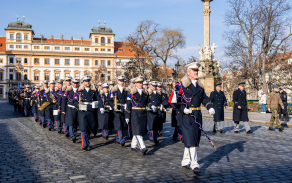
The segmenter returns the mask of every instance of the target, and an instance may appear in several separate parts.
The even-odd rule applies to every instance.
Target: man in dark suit
[[[200,66],[198,62],[194,62],[187,65],[187,75],[182,78],[181,83],[179,87],[179,91],[182,95],[182,104],[179,112],[183,113],[182,118],[180,125],[184,139],[184,143],[185,147],[184,152],[182,163],[182,166],[187,169],[191,169],[195,174],[200,172],[199,167],[197,160],[197,152],[196,150],[199,146],[201,135],[201,131],[200,126],[202,126],[202,122],[201,103],[205,106],[210,114],[210,115],[214,115],[215,111],[209,99],[205,93],[203,84],[198,80],[198,71]]]
[[[246,84],[242,82],[237,85],[239,85],[238,89],[234,91],[233,96],[234,107],[233,110],[233,120],[235,124],[234,131],[234,133],[239,133],[239,122],[242,121],[243,121],[245,129],[247,134],[249,134],[253,133],[253,130],[252,132],[248,123],[249,119],[248,116],[247,101],[246,97],[246,93],[244,89],[244,84]]]
[[[218,131],[221,133],[223,133],[223,126],[221,121],[224,121],[224,106],[227,110],[228,107],[226,98],[224,92],[221,91],[221,83],[219,83],[214,86],[216,86],[216,90],[211,92],[210,96],[210,100],[213,104],[215,111],[214,119],[214,123],[213,132],[217,132]]]

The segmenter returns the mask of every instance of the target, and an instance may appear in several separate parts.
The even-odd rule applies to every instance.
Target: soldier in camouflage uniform
[[[280,124],[279,121],[278,106],[280,105],[282,109],[284,109],[284,105],[283,104],[279,93],[278,92],[278,86],[276,85],[273,86],[273,90],[268,96],[267,104],[268,110],[268,111],[272,112],[271,119],[269,125],[269,130],[274,131],[273,126],[273,125],[275,121],[280,132],[284,130],[283,129]]]

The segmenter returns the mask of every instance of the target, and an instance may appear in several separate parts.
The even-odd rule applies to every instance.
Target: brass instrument
[[[52,104],[48,101],[46,102],[45,102],[39,107],[39,111],[43,111],[46,107],[50,106]]]
[[[119,112],[121,112],[121,110],[118,110],[117,97],[115,94],[114,99],[114,111]]]
[[[33,105],[35,101],[33,97],[31,99],[30,105],[32,106]]]
[[[25,93],[21,93],[20,96],[21,98],[25,98]]]

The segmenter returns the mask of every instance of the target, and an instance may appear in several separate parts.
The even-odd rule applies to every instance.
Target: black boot
[[[276,130],[270,127],[269,128],[268,130],[273,131],[274,131]]]
[[[279,132],[282,132],[284,130],[281,126],[279,129]]]

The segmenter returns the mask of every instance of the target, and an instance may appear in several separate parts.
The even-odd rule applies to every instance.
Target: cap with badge
[[[157,87],[158,82],[157,81],[153,81],[149,83],[154,87]]]
[[[29,88],[30,86],[29,85],[25,85],[25,88]]]
[[[116,84],[113,82],[115,81],[111,81],[107,84],[112,85]]]
[[[197,71],[199,70],[200,65],[201,64],[197,62],[193,62],[191,63],[187,65],[186,64],[187,69],[191,69]]]
[[[245,84],[245,82],[241,82],[237,84],[240,86],[244,86]]]
[[[36,85],[36,86],[33,87],[36,89],[40,88]]]
[[[124,75],[120,75],[120,77],[119,75],[117,79],[120,81],[125,81],[125,76]]]
[[[278,85],[273,85],[273,88],[278,88]]]
[[[71,78],[73,77],[69,76],[65,78],[65,81],[71,81],[73,79]]]
[[[74,83],[79,83],[81,81],[79,79],[75,78],[71,81]]]
[[[222,83],[217,83],[215,86],[221,87],[222,85]]]
[[[109,85],[106,83],[105,83],[101,85],[103,86],[101,87],[105,88],[109,88]]]
[[[136,83],[136,79],[138,78],[132,78],[131,81],[131,83]]]
[[[87,75],[83,77],[83,81],[91,81],[92,77],[88,75]]]
[[[137,76],[139,77],[135,78],[135,83],[139,83],[137,82],[142,83],[144,81],[144,77],[142,76]]]
[[[162,82],[158,82],[157,87],[162,87],[163,83],[162,85]]]
[[[100,82],[99,81],[98,86],[102,86],[102,84],[104,83]]]
[[[148,81],[144,81],[143,84],[144,85],[148,85],[150,83]]]
[[[63,79],[60,79],[56,82],[60,83],[63,83]]]
[[[279,87],[279,90],[283,90],[283,88],[281,87]]]
[[[43,84],[48,84],[48,82],[49,81],[45,80],[44,79]]]
[[[55,84],[55,82],[56,81],[52,80],[48,83],[51,84]]]

